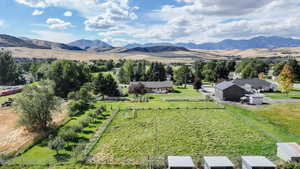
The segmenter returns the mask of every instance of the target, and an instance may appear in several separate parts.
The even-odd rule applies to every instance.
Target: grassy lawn
[[[252,111],[262,116],[267,119],[274,124],[281,127],[286,128],[286,131],[287,129],[289,133],[292,133],[300,136],[300,103],[281,103],[277,104],[274,104],[265,106],[261,108],[255,109]]]
[[[101,125],[103,120],[98,118],[94,121],[94,122],[90,123],[88,127],[84,128],[81,132],[77,133],[78,142],[67,142],[66,145],[65,149],[61,150],[60,154],[64,156],[64,160],[60,161],[55,158],[56,153],[55,151],[48,148],[48,143],[49,139],[46,139],[42,141],[28,150],[26,152],[10,161],[10,164],[35,164],[39,165],[50,164],[55,164],[61,162],[66,162],[73,163],[77,160],[74,157],[73,148],[80,144],[81,141],[88,141],[93,135],[97,128]],[[80,120],[84,119],[88,116],[89,112],[94,111],[94,109],[92,109],[88,111],[81,115],[76,117],[71,117],[73,118],[58,130],[64,130],[68,127],[71,126],[80,122]],[[108,115],[111,113],[111,112],[108,111],[103,114]]]
[[[227,105],[225,106],[227,110],[234,114],[235,116],[243,121],[249,125],[252,126],[268,136],[272,138],[277,142],[298,142],[300,145],[299,124],[300,120],[299,113],[299,105],[293,108],[288,107],[299,103],[286,103],[284,104],[275,104],[270,106],[266,106],[261,108],[250,109],[242,108],[237,106]],[[294,112],[290,111],[288,110],[293,110]]]
[[[128,162],[135,163],[143,163],[148,157],[159,156],[163,157],[166,155],[192,155],[195,159],[199,159],[199,155],[226,155],[236,160],[242,155],[263,155],[271,157],[275,155],[275,142],[271,139],[265,136],[253,128],[247,125],[243,122],[237,119],[230,113],[225,110],[161,110],[155,111],[147,110],[137,111],[137,117],[133,118],[132,111],[124,111],[117,115],[117,116],[103,137],[94,151],[94,158],[97,162],[120,163],[124,163]]]
[[[280,92],[264,93],[266,96],[272,99],[300,99],[300,89],[295,89],[292,91],[287,95],[288,94],[284,94]]]

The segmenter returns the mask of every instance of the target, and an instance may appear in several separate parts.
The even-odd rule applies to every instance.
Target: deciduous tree
[[[292,89],[293,91],[293,87],[294,75],[292,67],[286,64],[283,69],[278,78],[279,88],[282,93],[286,93],[288,96],[288,94]]]

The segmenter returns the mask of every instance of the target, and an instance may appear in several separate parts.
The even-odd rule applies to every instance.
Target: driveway
[[[266,97],[265,96],[263,102],[269,104],[280,103],[295,102],[300,102],[300,99],[273,99]]]

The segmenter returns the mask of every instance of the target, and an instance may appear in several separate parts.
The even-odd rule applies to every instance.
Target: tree
[[[161,63],[155,62],[150,65],[150,67],[147,72],[147,81],[162,81],[166,80],[166,71],[164,65]]]
[[[80,63],[74,61],[66,60],[58,60],[60,61],[55,61],[50,67],[47,73],[47,78],[54,81],[54,87],[55,93],[56,95],[61,97],[66,98],[69,92],[76,91],[80,89],[83,84],[90,81],[90,72],[88,67],[86,64]]]
[[[63,138],[59,136],[56,137],[48,142],[48,147],[53,150],[55,150],[57,155],[59,155],[59,150],[62,150],[64,148],[65,144],[65,142]]]
[[[294,76],[294,80],[300,80],[300,66],[298,62],[296,62],[298,61],[294,59],[290,59],[290,61],[289,59],[287,63],[293,70]]]
[[[2,50],[0,50],[0,85],[14,85],[18,83],[19,83],[20,73],[16,64],[15,60],[12,56],[11,52]]]
[[[182,66],[178,69],[175,71],[175,81],[177,85],[182,85],[182,84],[186,85],[184,87],[186,88],[188,82],[192,80],[192,73],[190,69],[187,65],[184,65]]]
[[[204,76],[204,78],[206,81],[213,82],[217,82],[218,78],[216,71],[216,69],[215,69],[217,65],[215,60],[211,60],[213,61],[210,61],[206,64],[205,65],[203,69],[203,72],[202,72]]]
[[[20,115],[19,123],[25,126],[29,129],[35,131],[44,131],[50,128],[50,127],[52,123],[52,112],[57,109],[59,103],[57,97],[55,97],[52,85],[49,81],[42,81],[37,85],[33,86],[33,85],[26,86],[20,97],[17,98],[17,106],[21,114]]]
[[[273,67],[273,75],[275,76],[279,76],[279,75],[283,69],[283,67],[284,67],[286,63],[283,61],[276,63]]]
[[[292,67],[286,64],[283,69],[278,78],[279,88],[282,93],[286,93],[288,96],[288,94],[292,89],[293,91],[293,87],[294,75]]]
[[[199,90],[202,86],[202,80],[200,78],[196,77],[193,83],[193,88],[197,90]]]
[[[124,69],[125,68],[121,67],[118,72],[118,75],[117,73],[119,83],[125,84],[128,83],[128,79],[126,78],[126,74]]]
[[[203,67],[204,69],[205,63],[203,61],[199,60],[200,61],[196,61],[194,64],[195,76],[196,78],[200,78],[200,79],[204,78],[204,76],[202,72],[203,72]]]
[[[93,80],[93,85],[95,94],[100,94],[110,96],[119,96],[120,94],[117,83],[114,79],[111,74],[109,74],[105,76],[101,73],[99,73]]]
[[[166,70],[166,74],[170,77],[170,80],[175,80],[173,79],[174,73],[172,66],[167,66]]]
[[[126,60],[126,61],[123,66],[124,72],[125,72],[124,75],[124,79],[126,80],[126,84],[127,84],[133,80],[134,74],[134,64],[132,60]]]
[[[236,67],[236,71],[237,73],[241,73],[243,79],[244,78],[257,78],[259,73],[263,72],[266,73],[268,72],[269,68],[268,64],[263,61],[264,60],[258,59],[243,59]]]
[[[131,94],[135,94],[136,96],[145,94],[146,92],[145,86],[141,83],[137,83],[139,84],[134,84],[129,86],[129,88],[128,92]]]

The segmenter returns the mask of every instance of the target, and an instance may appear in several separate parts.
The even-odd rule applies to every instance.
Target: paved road
[[[266,97],[265,97],[263,101],[265,103],[270,104],[279,103],[294,102],[300,102],[300,99],[273,99]]]

